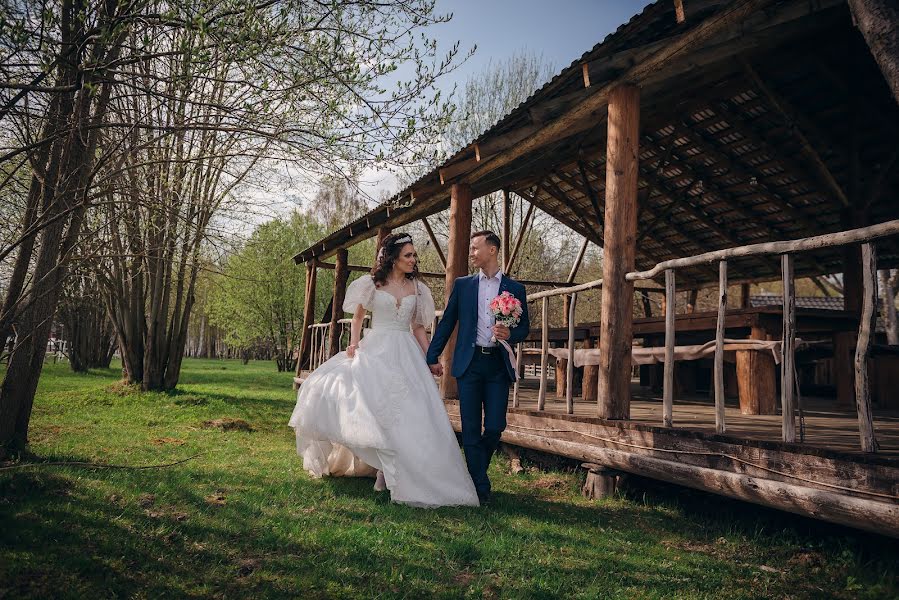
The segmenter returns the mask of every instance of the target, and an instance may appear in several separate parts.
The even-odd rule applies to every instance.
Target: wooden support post
[[[567,279],[567,283],[572,284],[576,277],[578,271],[581,265],[587,249],[589,244],[589,239],[585,238],[573,264],[572,268]]]
[[[796,376],[795,361],[795,332],[796,328],[795,301],[795,290],[793,256],[785,253],[782,257],[783,292],[782,343],[781,387],[782,399],[781,403],[782,415],[782,438],[784,442],[795,443]]]
[[[520,230],[511,253],[503,268],[504,273],[510,274],[514,265],[514,263],[527,232],[531,220],[535,209],[535,205],[530,203]]]
[[[727,301],[727,261],[719,261],[719,291],[718,312],[716,328],[716,340],[714,362],[714,390],[716,433],[721,434],[726,432],[725,417],[725,384],[724,361],[724,338]]]
[[[598,372],[599,370],[597,365],[586,365],[583,367],[582,388],[582,397],[585,403],[596,402],[598,397]],[[593,339],[588,335],[584,342],[584,349],[593,349],[595,346]]]
[[[316,284],[317,272],[314,259],[306,262],[306,280],[304,300],[304,307],[303,330],[301,340],[300,355],[297,362],[296,373],[297,378],[301,376],[303,367],[310,361],[311,355],[312,331],[310,327],[315,321],[314,313],[315,309]]]
[[[750,292],[751,286],[747,283],[742,283],[741,286],[741,308],[745,309],[750,307]]]
[[[899,103],[899,53],[899,34],[896,24],[899,19],[899,7],[891,0],[848,0],[853,17],[853,21],[862,34],[890,89],[895,100]]]
[[[339,348],[341,333],[339,321],[343,314],[343,305],[345,297],[348,277],[348,251],[344,248],[337,249],[334,282],[334,288],[331,321],[328,348],[327,358],[330,358],[339,352]]]
[[[569,325],[568,336],[569,357],[567,362],[566,383],[566,394],[565,392],[567,414],[574,414],[573,390],[574,368],[575,334],[575,314],[577,299],[577,293],[571,295],[570,306],[568,316]]]
[[[423,217],[422,221],[431,242],[437,254],[441,264],[446,271],[447,262],[446,258],[426,217]]]
[[[636,86],[625,84],[611,90],[609,97],[607,127],[606,193],[604,239],[604,277],[601,312],[598,414],[603,419],[628,419],[630,415],[630,385],[631,371],[633,283],[626,280],[625,275],[634,270],[636,244],[638,155],[639,151],[639,90]]]
[[[459,277],[465,276],[468,271],[468,257],[470,241],[472,214],[472,194],[470,186],[466,184],[453,184],[451,188],[451,194],[449,224],[449,239],[448,243],[445,288],[446,299],[448,302],[455,280]],[[455,330],[444,350],[443,357],[444,374],[441,379],[441,392],[444,399],[458,398],[456,379],[451,376],[452,364],[452,357],[455,346],[457,333]]]
[[[503,206],[502,219],[501,258],[500,265],[507,265],[511,253],[511,233],[512,205],[509,191],[505,189],[502,190]]]
[[[776,367],[774,359],[769,351],[748,350],[736,351],[737,382],[738,386],[739,402],[741,414],[750,415],[771,415],[776,414]],[[751,327],[750,339],[766,340],[768,336],[765,330],[757,327]]]
[[[686,310],[686,314],[691,314],[695,312],[697,300],[698,300],[698,289],[693,289],[689,292]]]
[[[674,0],[676,23],[680,24],[684,23],[686,18],[685,15],[683,0]]]
[[[648,318],[652,317],[652,307],[649,295],[645,290],[640,292],[644,316]]]
[[[383,226],[378,228],[377,232],[375,252],[375,260],[377,260],[377,253],[379,249],[384,238],[391,234],[391,228]]]
[[[862,244],[863,281],[864,295],[861,319],[854,363],[855,369],[855,393],[861,443],[862,452],[874,453],[877,448],[874,432],[868,371],[868,359],[876,317],[876,307],[878,299],[876,272],[876,250],[872,243]]]
[[[589,499],[597,499],[611,496],[615,494],[617,486],[618,472],[601,465],[594,463],[584,463],[580,466],[588,470],[585,483],[582,489],[582,495]]]
[[[549,297],[545,295],[542,299],[541,324],[541,371],[538,398],[538,411],[544,410],[545,405],[547,382],[548,358],[548,327],[549,323],[548,306]]]
[[[666,295],[665,310],[665,357],[663,381],[663,425],[670,428],[673,424],[674,373],[675,369],[674,353],[675,339],[675,308],[676,304],[675,295],[675,273],[673,269],[665,270]]]
[[[566,358],[555,358],[555,374],[554,378],[555,384],[555,397],[558,399],[563,399],[566,395],[566,388],[567,382],[566,377],[568,361]]]

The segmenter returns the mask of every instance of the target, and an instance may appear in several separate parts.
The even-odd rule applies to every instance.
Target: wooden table
[[[772,355],[768,352],[748,350],[736,352],[736,378],[741,410],[745,414],[775,414],[777,403],[777,369]],[[780,340],[782,333],[782,306],[768,306],[729,310],[725,318],[725,336],[729,338],[744,338],[764,340]],[[796,308],[796,335],[804,340],[825,340],[834,343],[835,353],[841,349],[837,341],[838,333],[855,332],[858,328],[858,318],[851,312],[820,309]],[[675,343],[681,345],[704,343],[715,338],[717,312],[694,312],[696,313],[675,315]],[[664,346],[665,317],[634,318],[633,325],[633,337],[642,340],[644,346]],[[601,324],[593,322],[580,324],[575,327],[575,340],[592,344],[597,348]],[[838,389],[852,386],[853,368],[848,356],[834,362]],[[555,343],[567,343],[568,328],[550,328],[549,341]],[[540,329],[530,331],[527,341],[539,341],[541,337]]]

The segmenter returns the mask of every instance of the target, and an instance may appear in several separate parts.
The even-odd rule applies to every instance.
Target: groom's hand
[[[443,373],[443,366],[439,363],[429,365],[430,370],[434,376],[442,377]]]
[[[510,336],[510,330],[507,326],[499,324],[495,324],[492,329],[494,337],[498,340],[508,340]]]

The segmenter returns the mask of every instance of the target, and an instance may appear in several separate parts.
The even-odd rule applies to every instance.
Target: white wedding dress
[[[422,282],[416,282],[416,292],[398,302],[392,294],[376,288],[370,276],[364,275],[349,285],[343,310],[352,314],[360,304],[372,312],[372,328],[366,329],[354,359],[340,352],[315,370],[300,387],[296,405],[289,423],[296,430],[297,452],[303,458],[304,468],[314,476],[333,475],[366,475],[367,465],[382,470],[392,501],[422,507],[457,505],[478,505],[478,499],[438,390],[421,349],[411,330],[412,324],[428,325],[434,319],[435,305],[429,289]]]

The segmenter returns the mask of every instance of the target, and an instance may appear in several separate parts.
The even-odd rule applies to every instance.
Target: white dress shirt
[[[490,303],[499,293],[500,284],[503,274],[501,270],[498,270],[493,277],[488,277],[481,269],[478,278],[478,316],[476,344],[485,347],[494,347],[497,343],[490,340],[493,336],[492,328],[495,324],[495,319],[490,308]]]

